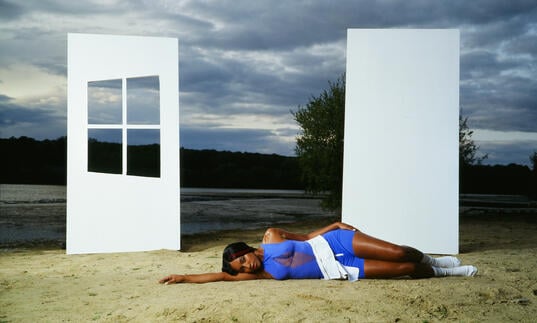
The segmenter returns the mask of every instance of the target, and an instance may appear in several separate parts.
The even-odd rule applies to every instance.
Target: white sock
[[[459,259],[455,257],[451,256],[446,256],[442,257],[434,258],[428,255],[424,254],[421,263],[424,263],[430,265],[434,267],[451,268],[460,266],[461,263]]]
[[[461,266],[450,268],[432,267],[433,271],[434,271],[435,277],[452,276],[475,276],[478,271],[478,269],[474,266],[469,265],[465,266]]]

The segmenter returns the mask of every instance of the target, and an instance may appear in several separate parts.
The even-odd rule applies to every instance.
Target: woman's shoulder
[[[284,241],[286,240],[282,235],[282,230],[277,228],[268,228],[265,232],[262,241],[263,244],[279,243]]]

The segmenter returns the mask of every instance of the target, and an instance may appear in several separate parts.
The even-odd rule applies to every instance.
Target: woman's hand
[[[185,275],[179,275],[174,274],[167,276],[160,280],[159,279],[159,283],[168,285],[169,284],[181,283],[184,282],[185,278]]]
[[[191,274],[183,275],[179,275],[173,274],[163,278],[159,282],[166,285],[178,283],[204,283],[222,281],[245,280],[255,279],[259,279],[258,275],[254,274],[246,274],[241,273],[237,275],[233,276],[229,274],[222,272],[218,272],[214,273]]]
[[[297,239],[289,238],[287,239],[294,240],[300,240],[302,241],[311,239],[317,236],[333,230],[340,229],[354,231],[358,231],[356,228],[348,224],[340,222],[335,222],[325,227],[312,232],[306,235],[304,235],[305,239]]]
[[[348,230],[353,231],[358,231],[355,227],[345,223],[340,222],[336,222],[337,227],[340,229]]]

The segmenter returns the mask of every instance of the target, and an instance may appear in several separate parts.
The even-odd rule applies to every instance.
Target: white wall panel
[[[67,191],[67,254],[154,250],[163,248],[176,250],[180,248],[179,140],[178,59],[178,39],[165,38],[81,34],[68,34],[68,168]],[[131,129],[151,129],[153,134],[160,134],[160,176],[150,177],[127,175],[127,131]],[[88,130],[118,128],[123,134],[122,161],[119,174],[112,174],[88,171]],[[127,79],[151,76],[159,79],[159,116],[148,124],[129,124],[126,115],[127,109]],[[119,92],[121,111],[116,124],[88,124],[88,84],[92,82],[121,79]]]
[[[448,254],[458,254],[458,128],[459,106],[459,30],[349,29],[347,37],[346,99],[344,160],[343,200],[342,215],[343,221],[353,224],[366,233],[399,244],[411,245],[429,253]]]

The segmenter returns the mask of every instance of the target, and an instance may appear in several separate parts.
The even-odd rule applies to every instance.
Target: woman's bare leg
[[[392,278],[404,276],[409,276],[413,278],[429,278],[434,276],[435,274],[431,266],[424,264],[413,262],[393,262],[378,260],[364,259],[364,272],[365,278]]]
[[[380,260],[390,262],[406,262],[419,263],[423,257],[423,252],[411,247],[398,245],[372,237],[359,231],[357,231],[354,235],[352,243],[354,254],[361,258],[375,260]]]

